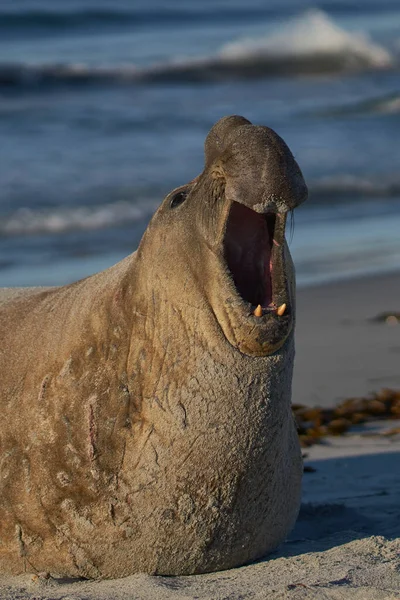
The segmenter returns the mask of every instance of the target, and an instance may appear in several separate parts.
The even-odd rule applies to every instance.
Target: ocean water
[[[203,143],[210,126],[223,115],[241,114],[255,123],[271,126],[286,140],[302,169],[311,192],[307,203],[295,211],[294,233],[288,235],[300,285],[343,278],[358,274],[400,270],[400,2],[393,0],[321,0],[313,6],[298,0],[95,0],[1,0],[0,9],[0,286],[64,284],[110,266],[135,249],[155,208],[169,190],[194,178],[203,169]]]

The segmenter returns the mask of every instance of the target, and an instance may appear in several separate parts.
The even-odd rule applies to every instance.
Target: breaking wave
[[[320,111],[314,112],[319,116],[330,116],[334,117],[339,116],[363,114],[369,114],[388,115],[400,113],[400,93],[392,93],[379,97],[366,99],[352,104],[324,109]]]
[[[24,234],[31,235],[40,234],[63,233],[71,231],[97,230],[136,222],[148,218],[153,213],[159,202],[148,201],[135,204],[123,201],[92,207],[58,208],[51,210],[35,210],[27,208],[21,208],[6,217],[0,217],[0,235],[7,236],[12,236]]]
[[[226,45],[221,51],[221,57],[227,60],[250,59],[256,57],[264,57],[295,69],[297,65],[302,66],[306,72],[318,72],[356,70],[367,68],[387,68],[393,65],[393,58],[387,50],[371,41],[365,34],[348,32],[338,26],[322,11],[314,9],[309,11],[286,26],[280,31],[267,37],[256,40],[248,39]]]
[[[378,98],[373,100],[364,102],[360,107],[362,110],[382,114],[395,114],[400,113],[400,94],[393,94],[382,98]]]
[[[64,207],[55,207],[51,209],[39,209],[21,208],[8,215],[0,217],[0,235],[9,237],[23,235],[58,234],[67,233],[71,231],[90,231],[123,226],[149,219],[160,204],[161,195],[158,199],[135,201],[137,202],[120,201],[92,206]],[[326,202],[341,203],[349,203],[367,198],[389,198],[393,197],[400,198],[400,180],[394,177],[370,179],[348,175],[335,176],[309,181],[310,201],[314,204],[322,205]]]
[[[100,83],[128,84],[142,82],[171,82],[184,83],[220,81],[238,78],[259,78],[269,76],[315,75],[352,72],[373,69],[389,69],[395,66],[395,59],[388,50],[370,40],[366,35],[347,32],[339,27],[322,11],[312,10],[275,33],[258,39],[245,39],[226,44],[214,56],[176,59],[147,67],[128,64],[113,66],[94,66],[83,64],[47,65],[14,65],[0,64],[0,87],[14,86],[31,87],[46,85],[66,85]]]

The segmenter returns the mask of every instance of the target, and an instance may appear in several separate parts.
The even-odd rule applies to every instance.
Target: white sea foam
[[[49,210],[34,210],[23,207],[6,217],[0,218],[0,234],[9,236],[25,234],[60,233],[75,230],[95,230],[135,222],[150,216],[158,204],[150,201],[133,204],[125,201],[121,201],[94,207],[82,207],[64,208]]]
[[[10,236],[63,233],[70,231],[87,231],[104,229],[149,219],[159,204],[159,200],[146,199],[134,202],[122,201],[94,206],[63,207],[45,210],[21,208],[6,216],[0,217],[0,235]],[[338,202],[342,198],[347,202],[349,198],[381,197],[400,198],[400,181],[397,175],[375,178],[342,174],[308,181],[308,185],[312,198],[318,203],[324,204],[324,197]]]
[[[262,37],[237,40],[224,45],[216,54],[208,56],[176,58],[168,62],[157,63],[143,68],[130,64],[96,66],[83,64],[47,65],[0,65],[0,85],[26,85],[30,86],[84,83],[125,83],[159,81],[175,81],[184,82],[218,80],[233,78],[264,77],[270,75],[287,75],[318,74],[353,71],[369,69],[387,69],[395,66],[396,61],[389,50],[375,43],[365,34],[346,31],[333,22],[324,12],[314,9],[295,19],[274,33]]]
[[[241,40],[225,45],[220,52],[220,56],[225,59],[234,61],[239,59],[266,56],[284,59],[293,58],[296,62],[299,58],[325,56],[343,56],[346,60],[345,65],[349,68],[357,68],[363,66],[368,66],[378,68],[386,68],[392,66],[393,58],[387,50],[371,41],[366,34],[349,32],[339,27],[321,10],[313,9],[292,21],[274,34],[262,38]]]
[[[155,65],[138,74],[139,78],[150,79],[206,80],[211,79],[225,79],[229,77],[259,77],[269,75],[285,75],[318,74],[354,71],[369,69],[388,69],[394,67],[396,61],[388,49],[373,42],[366,34],[347,31],[338,26],[321,10],[313,9],[298,17],[275,32],[262,37],[241,39],[225,44],[214,56],[175,60],[170,63]]]

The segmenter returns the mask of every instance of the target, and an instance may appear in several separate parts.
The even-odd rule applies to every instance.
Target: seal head
[[[203,297],[211,308],[225,337],[233,347],[250,356],[267,356],[277,351],[285,342],[294,327],[294,278],[291,260],[285,241],[285,229],[287,214],[307,198],[307,188],[300,170],[287,145],[273,130],[263,126],[255,126],[241,116],[230,116],[222,119],[210,130],[205,143],[205,167],[203,173],[192,182],[175,190],[168,195],[153,219],[139,249],[139,256],[148,263],[150,253],[154,258],[152,263],[158,277],[164,279],[165,263],[175,264],[179,279],[176,284],[177,294],[181,285],[181,271],[190,273],[190,280],[202,283],[194,292]],[[167,235],[177,240],[172,246],[166,239]],[[168,270],[169,281],[175,275]],[[196,242],[200,234],[203,240]],[[154,247],[162,239],[160,246]]]

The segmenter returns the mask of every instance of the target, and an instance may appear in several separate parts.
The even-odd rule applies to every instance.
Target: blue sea
[[[20,0],[0,0],[0,286],[64,284],[107,267],[134,251],[154,210],[169,190],[194,178],[203,169],[203,143],[210,126],[223,115],[241,114],[255,123],[271,126],[286,140],[301,167],[311,192],[307,203],[295,211],[295,228],[287,233],[301,286],[363,274],[400,270],[400,0],[321,0],[312,4],[294,0]]]

